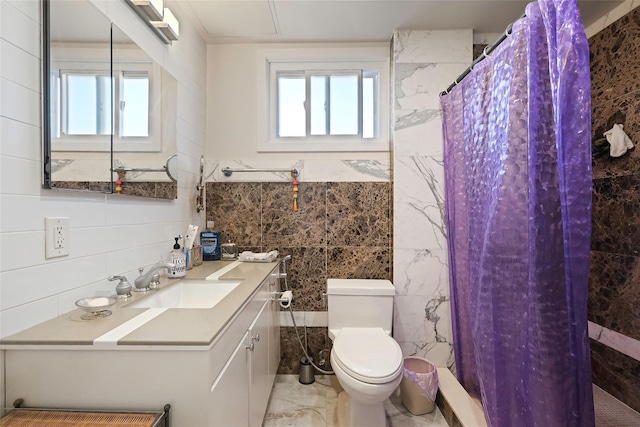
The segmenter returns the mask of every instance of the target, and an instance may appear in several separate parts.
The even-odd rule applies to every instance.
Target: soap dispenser
[[[169,255],[169,262],[175,265],[171,269],[170,267],[168,277],[171,278],[181,278],[185,277],[186,273],[186,258],[185,253],[180,250],[180,244],[178,243],[179,237],[175,237],[175,243],[172,250]]]

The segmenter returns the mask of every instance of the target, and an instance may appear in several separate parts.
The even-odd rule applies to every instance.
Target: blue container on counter
[[[200,233],[200,241],[202,249],[202,257],[203,261],[221,260],[221,250],[220,245],[221,233],[214,231],[204,231]]]

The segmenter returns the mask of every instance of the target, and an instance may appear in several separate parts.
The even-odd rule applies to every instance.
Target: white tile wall
[[[165,46],[123,1],[92,0],[94,4],[136,42],[150,51],[152,57],[170,71],[178,81],[178,106],[179,196],[176,201],[130,198],[114,195],[90,194],[41,189],[40,82],[40,2],[36,0],[0,0],[0,336],[7,336],[73,309],[74,301],[84,296],[113,293],[114,284],[105,280],[108,275],[125,274],[132,280],[138,274],[137,268],[155,263],[171,249],[172,235],[184,233],[189,222],[204,225],[204,214],[196,214],[192,202],[195,198],[195,183],[200,157],[205,152],[206,68],[206,47],[194,28],[187,22],[180,1],[165,1],[181,22],[181,39],[172,46]],[[70,218],[70,234],[71,252],[68,257],[44,259],[44,216],[66,216]]]

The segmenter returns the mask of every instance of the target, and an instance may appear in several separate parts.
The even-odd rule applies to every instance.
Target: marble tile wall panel
[[[437,63],[460,62],[470,62],[472,58],[473,30],[440,30],[436,31],[424,30],[399,30],[394,33],[394,60],[396,64],[407,63]]]
[[[637,307],[640,303],[640,292],[637,285],[640,277],[640,197],[637,192],[640,187],[640,152],[637,148],[619,158],[599,158],[593,160],[593,194],[591,260],[588,305],[588,315],[593,327],[608,333],[601,337],[604,343],[611,335],[618,340],[637,342],[640,337],[640,324]],[[640,140],[640,10],[627,5],[631,11],[590,38],[592,106],[592,134],[597,137],[617,123],[623,124],[625,131],[636,145]],[[591,344],[592,366],[594,382],[608,392],[636,410],[640,409],[637,391],[640,387],[640,362],[592,339]]]
[[[604,390],[636,411],[640,411],[640,396],[637,391],[640,390],[640,362],[591,339],[591,357],[593,382]]]
[[[391,280],[391,273],[390,266],[391,260],[389,247],[331,247],[328,249],[327,266],[327,278],[358,279],[386,279]]]
[[[626,336],[640,340],[640,318],[638,314],[638,301],[640,301],[640,258],[635,256],[595,251],[591,251],[590,279],[588,301],[588,314],[589,320],[599,325],[615,331]]]
[[[453,366],[453,355],[449,299],[446,230],[445,226],[442,116],[440,108],[439,95],[473,60],[473,35],[463,31],[455,37],[442,37],[444,33],[426,31],[396,32],[394,61],[392,67],[395,73],[394,122],[395,131],[393,161],[394,180],[393,203],[393,281],[396,287],[394,318],[394,337],[399,343],[405,356],[414,355],[427,358],[439,366]],[[460,53],[443,56],[436,54],[449,49]],[[425,52],[436,52],[432,56]]]
[[[390,229],[389,207],[390,199],[390,185],[386,183],[328,183],[326,193],[327,245],[332,246],[388,246]]]
[[[590,38],[592,103],[592,132],[594,136],[600,137],[616,123],[624,124],[624,130],[635,144],[640,143],[640,55],[640,9],[635,9]],[[640,171],[640,153],[636,150],[617,159],[594,159],[593,178],[598,178],[632,174]]]
[[[640,256],[640,191],[640,174],[600,179],[595,179],[593,183],[592,210],[592,235],[591,246],[592,250]]]
[[[299,186],[298,201],[298,211],[293,211],[293,188],[291,183],[262,183],[262,225],[263,245],[268,247],[281,244],[291,246],[323,246],[326,242],[326,226],[327,216],[326,199],[327,185],[323,183],[315,183],[301,182]]]
[[[390,161],[388,153],[380,153],[377,159],[354,159],[332,160],[328,159],[316,160],[304,160],[304,182],[390,182]]]
[[[598,102],[608,102],[630,93],[640,90],[640,60],[638,56],[639,47],[637,41],[640,34],[640,9],[635,9],[594,36],[589,40],[590,44],[592,89],[592,98]]]
[[[438,109],[423,109],[421,110],[395,110],[395,138],[400,142],[394,150],[394,157],[401,157],[425,155],[432,155],[439,159],[443,158],[442,112]]]
[[[241,248],[249,246],[262,247],[261,222],[261,183],[206,183],[206,220],[213,220],[215,224],[215,230],[223,232],[222,241],[232,240]]]
[[[459,75],[469,66],[471,61],[463,63],[424,63],[396,64],[395,69],[396,78],[395,81],[395,108],[400,110],[421,109],[439,109],[440,105],[439,100],[439,96],[440,92],[446,89],[454,80]],[[395,142],[397,145],[398,141],[396,138]]]

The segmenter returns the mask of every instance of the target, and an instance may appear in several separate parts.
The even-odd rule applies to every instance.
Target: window
[[[149,78],[147,73],[124,72],[122,76],[120,88],[120,124],[118,134],[120,138],[141,137],[148,137],[150,133],[149,128]]]
[[[50,105],[52,146],[57,151],[111,151],[113,134],[113,150],[118,151],[161,151],[160,126],[160,79],[161,71],[156,63],[136,57],[110,61],[101,58],[97,49],[88,48],[83,50],[84,59],[80,60],[75,57],[76,53],[61,49],[60,58],[64,52],[65,58],[52,63],[50,78]]]
[[[260,75],[265,77],[259,80],[258,89],[265,108],[258,111],[259,133],[257,151],[388,151],[388,49],[369,48],[357,49],[327,49],[319,48],[302,50],[296,49],[263,49],[258,55]]]

